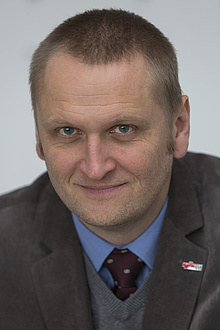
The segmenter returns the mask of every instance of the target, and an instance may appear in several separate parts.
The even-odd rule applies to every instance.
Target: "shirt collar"
[[[147,264],[150,269],[152,269],[155,257],[158,242],[160,233],[162,226],[168,202],[168,197],[162,209],[157,217],[150,227],[140,236],[135,240],[128,244],[124,246],[116,246],[104,240],[92,232],[86,227],[82,223],[75,214],[72,213],[74,224],[80,241],[83,249],[91,261],[97,272],[99,272],[101,268],[103,263],[107,257],[115,247],[120,248],[127,248],[134,253],[139,257]]]

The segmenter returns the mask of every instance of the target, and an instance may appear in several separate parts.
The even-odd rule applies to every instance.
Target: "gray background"
[[[56,26],[67,18],[87,9],[96,8],[107,8],[112,7],[130,10],[145,17],[163,31],[165,35],[169,38],[176,48],[179,61],[180,75],[180,82],[184,93],[190,96],[191,108],[191,126],[190,151],[203,152],[220,156],[220,131],[219,127],[220,121],[219,101],[220,93],[220,0],[92,0],[0,0],[0,47],[1,51],[0,72],[0,88],[1,92],[0,103],[0,193],[6,192],[31,182],[45,170],[44,162],[38,159],[35,152],[34,126],[28,84],[28,73],[30,58],[32,53],[42,39]]]

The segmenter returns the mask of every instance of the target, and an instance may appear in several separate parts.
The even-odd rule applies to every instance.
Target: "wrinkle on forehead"
[[[134,96],[134,94],[131,98],[131,95],[118,97],[119,96],[113,98],[109,95],[105,97],[95,96],[78,96],[70,94],[63,95],[59,94],[46,94],[44,98],[46,99],[44,100],[50,100],[49,102],[59,105],[63,108],[65,108],[65,104],[68,108],[73,107],[88,107],[88,106],[92,108],[95,107],[110,107],[112,108],[120,106],[130,108],[136,108],[137,104],[141,102],[138,96]]]

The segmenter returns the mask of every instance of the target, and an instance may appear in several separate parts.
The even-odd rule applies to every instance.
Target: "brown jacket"
[[[30,186],[4,196],[0,197],[0,330],[92,330],[92,319],[89,300],[89,293],[80,244],[75,230],[70,212],[60,200],[51,185],[47,173]],[[213,330],[220,329],[220,170],[220,160],[216,158],[202,155],[189,154],[181,160],[174,160],[168,206],[159,242],[150,285],[143,325],[143,329],[150,330]],[[196,269],[202,265],[202,272],[183,268],[183,262],[186,268],[191,260],[194,264]]]

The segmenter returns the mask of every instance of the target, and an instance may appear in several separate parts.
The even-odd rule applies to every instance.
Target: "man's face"
[[[50,61],[47,67],[44,82],[37,109],[37,128],[38,151],[41,142],[45,154],[40,157],[45,159],[51,181],[56,191],[68,208],[78,216],[84,224],[101,228],[116,228],[124,225],[144,223],[147,228],[155,218],[160,210],[166,198],[169,186],[173,156],[168,151],[168,145],[171,141],[164,110],[151,98],[153,94],[147,82],[146,65],[142,57],[138,57],[130,62],[123,62],[104,65],[90,65],[82,64],[69,55],[60,54],[54,56]]]

